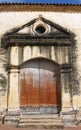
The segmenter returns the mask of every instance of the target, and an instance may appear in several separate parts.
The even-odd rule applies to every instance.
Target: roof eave
[[[49,11],[56,12],[81,12],[81,4],[56,4],[52,3],[54,4],[50,3],[0,3],[0,11],[47,11],[51,12]]]

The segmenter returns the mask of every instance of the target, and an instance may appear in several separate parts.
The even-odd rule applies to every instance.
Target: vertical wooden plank
[[[21,107],[25,107],[27,102],[26,101],[26,86],[25,73],[23,69],[21,72],[21,76],[20,79],[21,77],[20,82],[21,86],[20,91],[20,105]]]
[[[44,71],[41,67],[40,70],[40,113],[47,113],[47,103],[48,105],[47,98],[48,98],[47,91],[47,77],[45,76],[47,76],[45,72],[45,69]]]
[[[49,72],[48,76],[47,74],[48,80],[47,78],[48,82],[48,87],[47,85],[48,91],[47,90],[48,95],[48,103],[50,106],[55,105],[57,104],[56,97],[56,82],[54,78],[54,73],[53,72]]]
[[[26,70],[26,74],[27,78],[26,77],[27,81],[26,80],[27,84],[27,91],[28,91],[27,95],[28,99],[27,104],[28,102],[27,106],[32,106],[33,100],[33,76],[32,69],[31,68],[27,68]]]
[[[47,103],[47,85],[46,74],[44,70],[40,68],[40,105],[43,106],[41,105],[46,105]]]
[[[40,101],[39,92],[39,68],[34,68],[33,73],[33,105],[35,106],[39,106],[39,99]]]

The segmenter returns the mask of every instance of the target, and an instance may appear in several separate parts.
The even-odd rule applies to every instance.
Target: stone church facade
[[[59,114],[62,118],[67,116],[68,114],[71,119],[71,115],[75,119],[80,120],[81,102],[81,44],[81,5],[36,5],[30,4],[28,5],[0,5],[0,110],[2,114],[6,113],[15,112],[33,114]]]

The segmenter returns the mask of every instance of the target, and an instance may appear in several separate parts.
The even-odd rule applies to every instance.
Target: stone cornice
[[[69,4],[71,5],[67,4],[22,4],[24,3],[20,4],[10,4],[4,3],[6,4],[0,4],[0,11],[5,11],[3,12],[8,11],[45,11],[60,12],[71,12],[76,13],[74,12],[80,13],[81,11],[81,5],[73,5]]]

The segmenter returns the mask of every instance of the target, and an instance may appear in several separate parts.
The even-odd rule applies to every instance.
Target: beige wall
[[[77,91],[77,94],[75,93],[72,99],[73,101],[73,107],[76,109],[80,109],[81,105],[81,72],[81,39],[81,13],[67,13],[47,12],[4,12],[0,12],[0,39],[1,37],[1,36],[11,29],[18,27],[24,24],[25,24],[33,19],[38,17],[40,15],[45,18],[57,24],[58,24],[64,28],[65,28],[70,31],[72,31],[75,35],[76,49],[75,47],[76,54],[76,58],[75,62],[74,62],[77,73],[76,74],[76,80],[78,80],[77,85],[77,86],[79,89],[79,94]],[[4,75],[5,79],[8,76],[6,71],[4,65],[3,67],[4,61],[6,65],[7,63],[7,52],[2,49],[1,49],[3,53],[0,53],[0,56],[5,58],[3,62],[1,57],[0,62],[0,73]],[[67,93],[66,94],[62,88],[62,94],[63,92],[62,98],[63,102],[63,106],[68,108],[70,104],[71,107],[70,100],[71,100],[70,97],[69,92]],[[6,108],[6,103],[7,97],[4,95],[6,95],[6,91],[5,90],[5,94],[1,95],[3,94],[0,94],[1,98],[0,103],[0,109],[2,110]],[[31,57],[31,48],[29,47],[25,47],[24,50],[24,54],[23,61],[25,61],[29,58]],[[33,59],[36,55],[39,56],[40,56],[39,52],[39,48],[35,47],[34,46],[33,53],[32,57]],[[11,62],[12,64],[17,65],[19,61],[18,61],[16,56],[13,56],[11,59],[14,57],[13,61],[12,59]],[[52,55],[52,59],[56,60],[55,59],[55,56],[53,54],[54,49],[52,46],[51,51]],[[59,59],[59,60],[61,64],[62,60],[60,56]],[[11,53],[13,54],[15,51],[15,47]],[[49,55],[43,54],[43,56],[49,57]],[[0,86],[1,90],[2,90],[3,90],[2,86]],[[6,89],[7,91],[7,83],[6,85]],[[5,102],[5,105],[3,105],[3,102]],[[68,63],[68,58],[66,58],[67,60]],[[1,93],[3,92],[0,91],[0,92]],[[25,30],[28,31],[30,30]],[[74,85],[74,87],[73,90],[75,87]],[[18,49],[17,47],[16,49]],[[17,91],[16,89],[15,91]],[[29,53],[26,53],[27,52]],[[41,55],[42,57],[42,54]],[[11,82],[12,84],[12,81]]]

